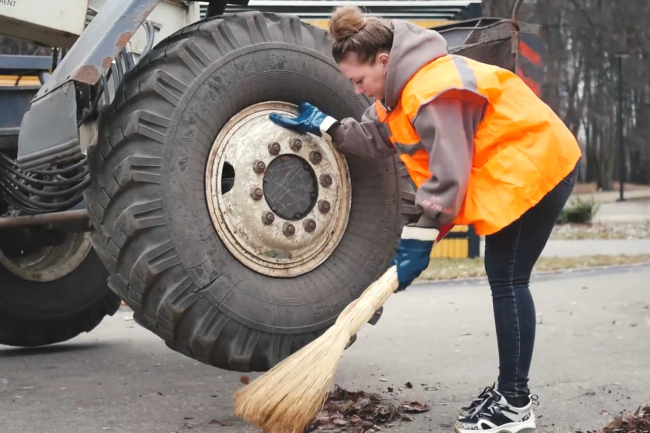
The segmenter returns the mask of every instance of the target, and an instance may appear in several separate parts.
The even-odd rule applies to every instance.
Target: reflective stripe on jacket
[[[391,141],[418,188],[435,174],[430,172],[429,155],[413,125],[423,107],[441,97],[449,98],[470,92],[485,101],[485,110],[474,136],[474,147],[470,173],[464,199],[453,222],[457,224],[473,224],[479,235],[492,234],[507,226],[536,204],[574,169],[581,155],[576,139],[555,113],[535,95],[521,79],[507,70],[454,55],[444,55],[424,65],[406,83],[394,108],[388,112],[378,100],[376,106],[378,118],[388,126]],[[434,196],[420,205],[426,210],[444,212]],[[446,125],[447,129],[458,126]]]

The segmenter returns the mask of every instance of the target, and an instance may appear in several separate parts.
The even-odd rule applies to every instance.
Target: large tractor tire
[[[89,332],[97,326],[106,315],[113,315],[120,305],[119,297],[107,288],[108,273],[92,249],[89,235],[82,233],[70,233],[60,245],[40,248],[21,254],[19,250],[10,254],[6,251],[0,253],[0,344],[21,347],[41,346],[66,341],[84,332]]]
[[[396,159],[369,161],[339,155],[328,142],[318,137],[292,133],[267,121],[269,112],[293,113],[301,100],[312,102],[337,118],[360,117],[370,101],[356,93],[331,58],[331,42],[326,33],[291,16],[252,12],[210,19],[185,28],[163,41],[126,75],[102,129],[102,138],[90,152],[93,186],[85,195],[97,233],[92,242],[111,274],[109,285],[135,311],[134,320],[164,339],[169,347],[207,364],[234,371],[265,371],[323,333],[335,320],[339,313],[389,266],[403,222],[413,209],[411,185],[399,181],[404,175]]]

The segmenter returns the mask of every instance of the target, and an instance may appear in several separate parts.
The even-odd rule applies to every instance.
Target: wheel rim
[[[329,257],[339,244],[347,226],[351,202],[351,188],[348,168],[345,160],[327,140],[311,135],[301,135],[278,126],[268,120],[269,113],[298,114],[296,105],[280,102],[266,102],[248,107],[237,114],[225,125],[214,142],[209,154],[205,180],[207,201],[213,225],[223,243],[238,260],[251,269],[265,275],[280,277],[294,277],[315,269]]]
[[[21,278],[30,281],[44,283],[54,281],[69,275],[81,265],[88,255],[92,247],[89,233],[69,233],[61,245],[44,247],[35,252],[18,257],[7,257],[0,252],[0,262],[8,271]]]

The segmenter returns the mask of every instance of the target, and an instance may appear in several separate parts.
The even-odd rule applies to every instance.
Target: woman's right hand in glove
[[[299,111],[297,117],[291,117],[275,113],[269,114],[269,119],[274,123],[280,126],[297,132],[301,134],[309,133],[320,136],[335,124],[337,120],[326,114],[313,105],[306,102],[301,102],[298,107]]]

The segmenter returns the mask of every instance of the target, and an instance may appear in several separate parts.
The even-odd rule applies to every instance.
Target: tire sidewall
[[[89,306],[103,299],[109,291],[106,283],[109,274],[92,248],[86,257],[78,267],[63,277],[49,282],[38,282],[22,279],[0,265],[0,310],[15,318],[31,320],[59,318],[76,314],[83,311]]]
[[[275,43],[264,43],[232,52],[208,67],[194,82],[177,107],[164,145],[163,168],[163,200],[171,238],[183,266],[197,288],[209,292],[209,298],[224,314],[254,329],[275,333],[300,333],[320,329],[332,322],[349,302],[357,297],[389,264],[399,228],[397,177],[395,160],[367,161],[348,157],[352,187],[352,204],[350,221],[339,246],[323,264],[308,274],[289,279],[268,277],[254,272],[234,258],[220,240],[210,218],[205,191],[205,173],[208,154],[215,138],[227,121],[240,110],[257,103],[278,100],[297,104],[305,99],[336,118],[359,117],[368,105],[368,100],[355,94],[349,83],[331,59],[318,52],[294,45]]]

